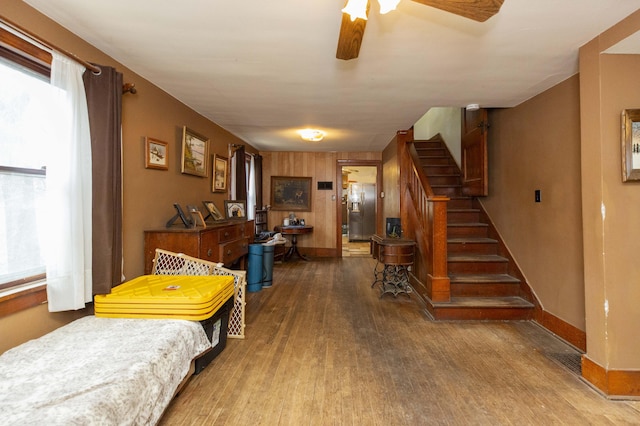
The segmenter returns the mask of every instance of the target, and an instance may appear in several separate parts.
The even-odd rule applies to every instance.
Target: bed
[[[46,424],[51,425],[144,425],[157,423],[182,381],[189,375],[193,360],[212,347],[202,325],[198,322],[183,320],[159,320],[112,318],[86,316],[37,339],[29,341],[0,355],[0,416],[2,425]]]

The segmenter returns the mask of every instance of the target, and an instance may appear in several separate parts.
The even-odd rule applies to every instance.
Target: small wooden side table
[[[292,239],[290,248],[286,253],[284,257],[285,261],[291,258],[295,254],[300,258],[308,262],[309,258],[303,255],[298,251],[297,242],[297,236],[299,235],[313,233],[313,226],[277,226],[275,229],[276,232],[280,232],[284,235],[291,235]]]
[[[381,283],[381,293],[380,297],[388,293],[393,294],[395,298],[400,292],[408,295],[413,291],[409,283],[408,268],[414,264],[415,248],[416,242],[408,239],[384,237],[377,235],[373,235],[371,239],[371,251],[373,258],[377,260],[374,270],[374,281],[371,287],[374,287],[377,283]]]

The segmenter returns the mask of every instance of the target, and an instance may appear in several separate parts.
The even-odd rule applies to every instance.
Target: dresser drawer
[[[240,226],[228,227],[218,230],[218,242],[223,243],[234,240],[243,236],[244,232],[244,226],[242,225]]]
[[[221,262],[226,264],[248,253],[249,239],[247,238],[243,238],[241,239],[223,244],[220,245],[219,250]]]
[[[218,231],[208,231],[206,232],[202,232],[201,237],[199,255],[200,258],[209,261],[216,262],[220,261],[218,256],[219,250],[218,235]]]

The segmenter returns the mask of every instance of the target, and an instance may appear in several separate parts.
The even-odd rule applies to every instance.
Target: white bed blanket
[[[25,343],[0,355],[0,424],[8,425],[144,425],[157,423],[179,384],[188,372],[191,360],[211,346],[201,325],[196,322],[179,320],[118,319],[89,316],[79,319],[40,338]]]

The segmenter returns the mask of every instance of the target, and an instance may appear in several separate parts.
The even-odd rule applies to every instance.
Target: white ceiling
[[[359,58],[347,62],[335,58],[344,0],[180,0],[25,0],[26,2],[219,125],[262,151],[379,151],[386,146],[398,130],[410,128],[431,106],[462,106],[477,102],[483,107],[508,107],[517,105],[577,72],[578,48],[640,7],[640,0],[506,0],[500,12],[483,24],[407,0],[402,0],[397,11],[381,16],[376,0],[372,4]],[[324,141],[311,143],[301,141],[295,130],[305,127],[321,128],[328,133]]]

